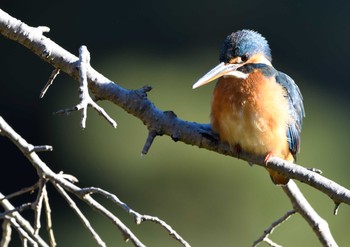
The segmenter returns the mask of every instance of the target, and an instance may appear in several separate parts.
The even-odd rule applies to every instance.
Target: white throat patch
[[[240,71],[235,70],[235,71],[230,72],[224,75],[223,77],[225,78],[230,77],[234,77],[242,79],[246,79],[249,75],[250,74],[246,74]]]

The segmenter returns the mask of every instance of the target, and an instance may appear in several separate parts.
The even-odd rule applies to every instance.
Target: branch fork
[[[239,153],[224,143],[219,142],[209,125],[185,121],[160,110],[147,98],[146,90],[135,93],[135,91],[122,88],[92,68],[89,63],[89,56],[86,48],[81,47],[79,58],[64,49],[42,34],[48,29],[43,28],[33,28],[12,17],[0,9],[0,33],[6,37],[22,44],[45,61],[51,64],[56,69],[49,78],[49,85],[61,70],[80,82],[80,103],[75,107],[62,112],[67,113],[77,110],[82,110],[82,119],[81,124],[84,129],[86,122],[86,111],[88,104],[103,115],[112,126],[116,128],[116,123],[109,119],[108,115],[98,107],[89,95],[87,84],[96,98],[110,101],[141,120],[146,125],[150,132],[142,153],[147,153],[156,135],[168,135],[176,141],[180,141],[216,152],[245,160],[263,167],[267,167],[277,171],[286,176],[305,183],[326,194],[336,203],[336,211],[339,204],[343,202],[350,205],[350,190],[312,171],[292,163],[273,157],[265,165],[264,157],[256,156],[241,149]],[[287,186],[281,187],[291,200],[294,210],[301,214],[314,230],[323,246],[337,246],[331,234],[327,223],[312,209],[295,184],[291,179]],[[13,132],[6,126],[2,125],[3,120],[0,116],[0,134],[6,136],[12,140],[39,171],[38,173],[43,174],[51,181],[58,184],[71,193],[75,193],[80,189],[69,181],[54,173],[41,161],[35,152],[25,152],[26,142],[12,137]],[[142,246],[122,224],[107,211],[101,210],[103,214],[121,229],[125,230],[125,236],[132,240],[135,246]],[[81,198],[95,208],[99,208],[99,204],[88,194]],[[28,230],[27,241],[41,243],[36,236],[30,235]],[[15,227],[19,216],[14,221],[7,219],[4,229],[10,224]],[[0,203],[2,204],[7,200],[3,199]],[[40,246],[47,246],[44,244],[36,244]]]
[[[102,107],[98,106],[94,100],[90,96],[88,86],[88,80],[87,73],[90,66],[90,54],[86,46],[81,46],[79,50],[79,79],[80,85],[79,89],[80,95],[80,102],[74,107],[61,110],[54,113],[57,114],[68,114],[73,111],[81,111],[81,128],[86,129],[87,111],[88,106],[90,106],[106,119],[106,121],[112,125],[115,129],[117,127],[117,123],[110,117]],[[57,75],[59,71],[54,71],[50,77],[49,82],[45,86],[40,95],[44,95],[48,88],[52,83],[52,82]]]

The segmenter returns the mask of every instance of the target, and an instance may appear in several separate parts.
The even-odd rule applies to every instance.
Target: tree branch
[[[99,235],[98,234],[91,225],[89,221],[81,211],[73,200],[63,188],[58,184],[54,184],[54,185],[58,191],[64,198],[67,202],[68,204],[78,216],[84,225],[88,230],[99,246],[106,247],[106,245]]]
[[[4,195],[0,192],[0,204],[4,209],[8,211],[12,211],[13,212],[9,215],[5,217],[11,222],[11,225],[22,234],[19,234],[29,241],[35,246],[49,247],[46,243],[39,235],[35,235],[34,233],[34,229],[29,222],[25,219],[16,211],[14,206],[6,199]]]
[[[147,93],[151,87],[146,87],[136,90],[128,90],[121,87],[92,68],[89,65],[86,72],[89,88],[96,98],[104,100],[108,100],[119,106],[142,121],[147,127],[151,133],[147,141],[143,152],[146,154],[153,140],[157,135],[168,135],[175,141],[181,141],[187,144],[193,145],[223,154],[242,159],[266,168],[266,167],[277,171],[289,178],[296,179],[313,187],[329,196],[337,205],[342,202],[350,205],[350,191],[342,186],[328,179],[323,176],[298,165],[283,160],[278,158],[271,158],[266,165],[263,157],[251,154],[242,150],[238,153],[238,150],[232,149],[226,144],[220,142],[217,136],[211,129],[210,125],[206,124],[200,124],[183,120],[179,118],[172,112],[167,112],[159,110],[147,97]],[[43,35],[43,28],[37,28],[31,27],[0,10],[0,33],[6,37],[19,43],[26,47],[45,61],[51,64],[56,68],[66,73],[76,80],[79,80],[79,59]],[[301,193],[295,192],[299,190],[294,183],[290,183],[287,187],[284,188],[286,194],[290,197],[295,208],[300,213],[307,212],[305,207],[297,206],[299,201],[308,205],[307,201],[299,200]],[[323,234],[324,227],[330,233],[327,225],[319,223],[323,221],[319,216],[314,215],[313,221],[306,219],[310,223],[315,224],[311,227],[320,226],[323,230],[314,232],[321,238],[327,239],[332,242],[332,246],[336,246],[335,242]],[[24,152],[28,158],[34,158],[28,152]],[[66,190],[74,191],[74,189],[67,185]],[[56,176],[51,179],[58,179]],[[83,199],[89,198],[88,196]],[[321,240],[326,247],[325,243]]]
[[[308,223],[318,237],[321,243],[325,246],[331,247],[338,246],[333,237],[329,229],[328,223],[317,214],[317,213],[311,206],[306,199],[302,194],[293,180],[291,180],[283,189],[290,199],[292,203],[294,209],[301,214],[301,215]]]
[[[87,70],[87,77],[90,87],[96,98],[103,100],[108,100],[119,106],[129,113],[140,119],[145,124],[149,130],[156,131],[157,135],[168,135],[176,141],[181,141],[185,143],[207,149],[222,154],[245,160],[257,165],[270,168],[277,171],[286,176],[300,181],[313,187],[326,194],[335,201],[339,203],[343,202],[350,205],[350,191],[344,187],[324,177],[301,166],[283,160],[275,157],[270,159],[266,166],[263,156],[254,155],[243,150],[238,151],[229,147],[229,145],[220,142],[217,136],[212,130],[210,124],[202,124],[186,121],[179,118],[172,112],[159,110],[147,97],[147,92],[151,90],[149,86],[136,90],[128,90],[121,87],[95,70],[91,66]],[[20,21],[12,17],[0,9],[0,33],[6,37],[19,43],[25,46],[42,59],[79,81],[79,58],[70,53],[42,34],[41,30],[37,28],[31,27]]]
[[[12,229],[11,228],[11,224],[10,220],[6,219],[5,219],[2,224],[2,237],[0,242],[0,246],[3,247],[8,247],[11,240]]]
[[[294,214],[297,212],[294,210],[290,210],[284,215],[280,218],[272,223],[271,226],[268,227],[261,236],[260,238],[255,241],[254,242],[252,247],[256,247],[257,246],[262,242],[266,242],[272,246],[271,244],[272,244],[270,239],[268,239],[268,236],[280,225],[287,220]]]
[[[155,216],[142,215],[131,209],[124,203],[119,200],[116,196],[101,189],[92,187],[88,189],[81,188],[72,183],[77,180],[72,176],[67,176],[61,173],[54,173],[40,158],[35,152],[29,151],[33,145],[30,144],[17,133],[6,123],[4,119],[0,116],[0,134],[10,139],[28,159],[36,170],[40,179],[51,182],[62,195],[77,214],[98,244],[100,246],[106,246],[102,240],[92,227],[87,219],[78,208],[66,191],[70,192],[80,199],[88,204],[91,208],[105,216],[109,220],[120,230],[123,235],[125,240],[130,240],[136,247],[143,247],[145,246],[123,222],[97,201],[89,194],[94,193],[98,193],[103,194],[112,200],[124,209],[128,209],[128,213],[132,215],[137,219],[135,223],[139,224],[144,221],[152,221],[160,225],[166,230],[178,241],[185,246],[189,247],[189,244],[166,223]],[[41,227],[36,219],[34,228],[18,213],[18,209],[14,208],[6,198],[0,193],[0,204],[7,212],[4,217],[13,216],[9,219],[14,227],[19,231],[21,236],[35,245],[44,246],[49,246],[38,236],[38,229]],[[45,191],[45,184],[43,181],[39,183],[39,190],[35,204],[29,204],[29,207],[35,208],[35,215],[39,215],[41,211],[41,207]],[[54,241],[50,238],[50,242]]]

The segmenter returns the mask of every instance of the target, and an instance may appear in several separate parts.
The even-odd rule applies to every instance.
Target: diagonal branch
[[[181,141],[187,144],[196,146],[222,154],[242,159],[258,165],[265,167],[264,157],[254,155],[243,150],[239,151],[231,148],[226,144],[219,141],[216,134],[212,131],[210,125],[186,121],[179,118],[174,114],[170,114],[159,109],[147,98],[147,92],[151,90],[148,86],[137,90],[128,90],[121,87],[89,66],[87,72],[87,76],[89,87],[94,94],[96,98],[110,101],[119,106],[129,113],[140,119],[145,124],[149,130],[156,130],[157,135],[168,135],[177,141]],[[0,9],[0,33],[6,37],[19,43],[26,47],[45,61],[51,64],[56,68],[66,73],[76,80],[79,81],[79,58],[67,51],[47,37],[43,35],[42,30],[27,25],[19,20],[12,17]],[[277,171],[286,176],[300,181],[313,187],[324,193],[337,203],[345,203],[350,205],[350,190],[321,175],[311,171],[305,168],[278,158],[271,158],[268,163],[267,167]]]
[[[44,200],[45,210],[47,230],[49,239],[50,247],[56,247],[57,245],[52,227],[51,209],[49,202],[49,199],[48,194],[46,188],[44,191]]]
[[[87,75],[88,68],[90,65],[90,54],[88,51],[86,46],[81,46],[79,50],[79,79],[80,85],[79,89],[80,93],[80,103],[75,106],[75,107],[62,110],[56,112],[56,114],[68,114],[73,111],[81,111],[81,126],[84,130],[86,126],[87,114],[87,109],[89,105],[94,109],[101,115],[115,128],[117,127],[117,123],[107,114],[103,108],[97,105],[89,95]]]
[[[104,100],[108,100],[121,107],[129,113],[140,119],[147,127],[152,134],[145,145],[144,151],[147,152],[152,142],[156,135],[167,135],[176,141],[181,141],[187,144],[193,145],[223,154],[242,159],[255,164],[275,170],[286,176],[303,182],[319,190],[326,194],[338,205],[343,202],[350,205],[350,191],[342,186],[316,173],[295,164],[290,163],[278,158],[271,158],[266,166],[264,161],[264,157],[254,155],[243,150],[239,151],[231,148],[226,144],[219,141],[216,135],[208,124],[200,124],[183,120],[177,117],[174,113],[161,111],[147,98],[147,93],[150,89],[146,87],[136,90],[127,90],[119,86],[89,66],[86,74],[89,88],[96,98]],[[47,29],[31,27],[0,10],[0,33],[6,37],[15,41],[25,46],[45,61],[51,64],[56,68],[66,73],[76,80],[79,80],[79,59],[43,35],[43,31]],[[301,213],[313,228],[318,228],[315,232],[324,246],[336,246],[328,227],[319,216],[314,214],[307,216],[308,204],[306,200],[302,200],[302,195],[292,180],[289,185],[284,188],[285,192],[290,198],[296,210]],[[28,158],[37,158],[26,150],[21,149]],[[39,171],[39,173],[52,174],[45,166],[45,171]],[[58,177],[47,177],[62,182],[67,180],[60,181]],[[88,194],[83,199],[93,200]],[[74,191],[74,189],[67,185],[65,189]],[[88,201],[93,205],[92,201]]]
[[[296,211],[294,210],[290,210],[284,215],[280,218],[272,223],[265,231],[264,229],[264,233],[255,241],[254,242],[252,247],[256,247],[257,246],[262,242],[265,242],[272,241],[268,239],[268,236],[280,225],[284,222],[288,220],[292,215],[296,213]],[[272,244],[270,243],[269,243],[270,245]]]
[[[338,246],[333,237],[329,229],[328,223],[318,215],[316,211],[312,207],[305,198],[300,191],[294,181],[291,180],[283,189],[290,199],[292,203],[294,209],[306,220],[313,230],[318,237],[323,246],[333,247]]]
[[[127,204],[121,201],[117,196],[102,189],[93,187],[88,187],[90,188],[83,188],[79,191],[82,195],[91,194],[95,194],[97,193],[102,195],[116,204],[121,207],[128,213],[134,216],[136,223],[139,224],[144,221],[151,221],[156,223],[160,225],[171,235],[184,246],[186,247],[190,247],[190,246],[187,241],[180,236],[173,228],[164,221],[156,217],[148,215],[142,215],[139,213],[130,208]]]
[[[0,244],[1,247],[8,247],[11,240],[12,229],[11,228],[11,223],[9,219],[5,219],[2,224],[2,235],[1,239]]]
[[[17,212],[15,212],[15,207],[6,199],[3,198],[5,197],[0,191],[0,204],[5,210],[10,211],[14,211],[14,212],[11,213],[11,218],[6,218],[10,220],[11,224],[16,230],[21,232],[23,236],[37,246],[48,247],[47,243],[38,235],[34,235],[34,230],[30,223],[25,219]]]
[[[12,141],[28,159],[36,170],[40,178],[44,178],[52,183],[68,202],[73,209],[78,215],[100,246],[105,246],[104,242],[101,239],[91,227],[90,224],[77,207],[72,199],[67,195],[66,191],[70,192],[89,205],[93,209],[105,216],[109,220],[121,231],[126,241],[129,240],[137,247],[143,247],[145,246],[121,220],[102,205],[91,196],[90,193],[95,192],[101,193],[106,191],[97,188],[88,190],[81,188],[72,183],[77,180],[72,176],[67,176],[60,173],[54,173],[40,158],[35,152],[28,151],[33,145],[30,144],[17,133],[6,123],[4,119],[0,115],[0,133]],[[152,221],[159,224],[164,228],[177,240],[185,246],[189,246],[187,242],[176,233],[168,224],[156,217],[144,215],[142,215],[131,209],[124,203],[124,209],[129,208],[129,213],[135,216],[139,219],[138,224],[142,221]],[[13,219],[22,222],[22,217],[12,205],[10,205],[8,200],[4,199],[4,197],[0,192],[0,205],[4,207],[12,216],[17,216],[17,218],[11,218],[11,224]],[[48,246],[41,243],[41,239],[35,232],[35,231],[28,222],[22,226],[29,233],[25,233],[25,239],[36,241],[41,246]],[[108,193],[108,197],[118,198],[112,194]],[[41,198],[41,193],[39,192],[37,197]]]
[[[52,72],[46,84],[42,90],[39,97],[42,98],[44,97],[46,93],[49,88],[53,83],[53,82],[57,76],[60,72],[61,71],[57,68],[55,68]]]
[[[58,184],[54,184],[54,185],[58,191],[64,198],[67,202],[68,204],[78,216],[79,218],[87,229],[88,229],[90,233],[95,240],[97,242],[98,246],[106,247],[106,245],[99,235],[98,234],[91,225],[89,221],[81,211],[73,200],[63,188]]]

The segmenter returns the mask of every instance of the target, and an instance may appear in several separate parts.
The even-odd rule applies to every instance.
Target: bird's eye
[[[246,62],[248,60],[248,56],[246,55],[242,55],[241,57],[241,61],[244,62]]]

